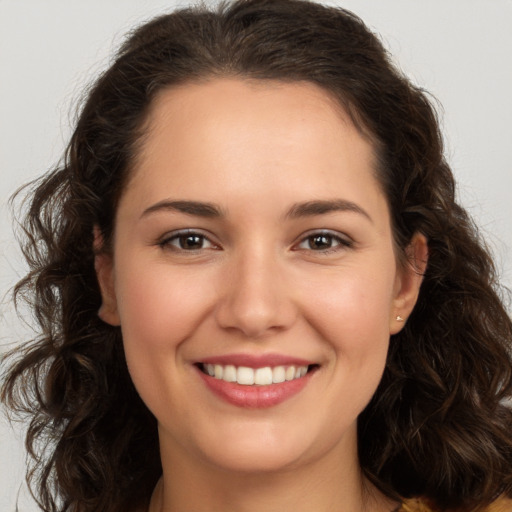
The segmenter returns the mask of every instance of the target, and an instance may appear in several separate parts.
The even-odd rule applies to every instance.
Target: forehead
[[[231,79],[213,79],[205,82],[186,84],[161,91],[153,101],[145,122],[144,135],[127,189],[139,188],[139,196],[156,201],[166,192],[180,197],[193,196],[217,201],[219,197],[209,198],[222,185],[225,191],[250,191],[254,199],[258,194],[267,195],[271,189],[280,190],[282,202],[286,200],[286,193],[295,194],[295,200],[310,199],[316,196],[325,198],[328,191],[337,191],[341,187],[375,189],[378,185],[375,176],[375,158],[373,146],[358,130],[336,100],[322,88],[310,83]],[[364,190],[359,190],[358,194],[364,196]]]
[[[314,142],[316,137],[321,137],[325,143],[318,145],[318,150],[328,153],[342,137],[354,148],[354,156],[370,159],[373,168],[375,161],[373,142],[355,126],[339,101],[323,88],[308,82],[287,82],[268,80],[218,78],[196,83],[189,83],[161,90],[150,105],[143,128],[144,138],[138,154],[140,160],[149,159],[164,137],[169,147],[165,148],[170,152],[174,148],[177,153],[189,148],[185,143],[192,141],[197,152],[199,142],[203,148],[214,142],[221,148],[229,145],[230,141],[243,139],[244,133],[251,138],[254,146],[265,144],[267,151],[277,144],[290,146],[301,139]],[[281,135],[278,140],[270,140],[277,135]],[[212,140],[218,134],[218,140]]]
[[[325,89],[311,82],[303,81],[289,81],[273,79],[258,79],[239,77],[214,77],[182,84],[163,89],[157,93],[151,104],[147,118],[149,122],[161,119],[165,109],[182,109],[191,108],[198,110],[206,107],[217,110],[223,110],[228,104],[239,107],[239,116],[247,115],[243,108],[244,104],[253,115],[259,113],[251,108],[258,104],[262,107],[276,102],[283,108],[287,107],[291,109],[299,107],[302,112],[311,114],[316,111],[320,116],[323,110],[339,113],[339,121],[345,121],[346,117],[344,110],[334,96]],[[321,103],[323,108],[319,109]]]
[[[160,91],[152,103],[146,117],[145,130],[149,143],[142,148],[152,150],[151,140],[156,141],[165,132],[166,137],[174,136],[177,141],[207,133],[219,134],[226,142],[233,138],[239,139],[247,130],[254,142],[265,142],[265,136],[271,126],[275,134],[282,131],[281,143],[292,136],[306,136],[321,127],[326,131],[350,122],[339,103],[323,89],[309,82],[284,82],[272,80],[234,79],[213,79],[198,83],[189,83]],[[204,143],[210,142],[211,137],[203,138]],[[290,129],[293,124],[294,130]]]

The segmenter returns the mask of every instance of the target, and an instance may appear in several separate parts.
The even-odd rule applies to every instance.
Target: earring
[[[402,322],[405,320],[399,315],[396,316],[396,321],[401,322]]]

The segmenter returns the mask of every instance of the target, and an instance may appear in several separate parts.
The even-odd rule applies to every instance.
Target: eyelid
[[[335,230],[325,229],[313,229],[302,234],[292,246],[292,250],[298,251],[301,250],[321,254],[332,253],[352,248],[355,243],[353,239],[344,233]],[[323,236],[321,235],[327,236],[338,242],[336,246],[325,249],[316,250],[312,249],[300,248],[299,246],[310,238],[316,236]]]
[[[332,253],[352,248],[355,242],[350,236],[335,230],[327,229],[312,229],[300,235],[292,245],[292,251],[305,251],[320,254]],[[220,243],[215,242],[212,235],[199,228],[185,228],[167,232],[157,239],[156,244],[163,249],[168,248],[178,252],[191,253],[203,250],[217,250],[221,249]],[[182,236],[188,235],[195,235],[207,242],[208,247],[202,247],[198,249],[192,249],[188,250],[173,245],[172,242]],[[327,236],[337,242],[335,246],[324,249],[315,250],[310,248],[300,248],[301,244],[307,242],[308,238],[322,235]]]
[[[188,252],[192,253],[196,251],[215,249],[220,249],[220,245],[214,241],[211,235],[198,228],[185,228],[172,231],[166,233],[157,240],[156,245],[160,246],[162,249],[169,248],[181,252]],[[177,240],[181,236],[186,236],[188,235],[195,235],[202,238],[207,241],[210,247],[204,247],[194,250],[188,250],[181,248],[172,245],[171,241]]]

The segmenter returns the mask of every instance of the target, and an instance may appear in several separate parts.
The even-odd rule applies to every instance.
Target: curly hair
[[[378,176],[390,206],[393,232],[400,260],[406,261],[406,247],[415,233],[422,233],[428,238],[429,260],[417,305],[403,330],[392,337],[384,376],[373,398],[358,420],[359,457],[364,474],[389,497],[424,496],[441,510],[478,510],[501,494],[512,495],[512,410],[506,405],[512,394],[512,323],[503,304],[493,262],[471,219],[456,201],[453,175],[445,160],[436,112],[426,94],[407,80],[392,63],[378,38],[351,12],[302,0],[242,0],[222,3],[212,11],[204,7],[182,9],[154,19],[132,32],[119,50],[116,60],[89,91],[62,164],[32,184],[24,222],[24,252],[31,270],[15,287],[15,299],[30,302],[41,334],[13,354],[2,391],[2,400],[13,410],[32,417],[25,441],[33,461],[26,478],[44,511],[121,512],[146,504],[161,472],[156,421],[137,394],[127,371],[120,330],[98,319],[101,296],[94,268],[93,227],[98,226],[106,243],[102,250],[110,251],[116,209],[144,136],[144,124],[150,104],[159,90],[218,76],[315,83],[337,99],[363,135],[370,139],[378,156]]]

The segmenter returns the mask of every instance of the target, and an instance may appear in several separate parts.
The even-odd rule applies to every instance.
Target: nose
[[[264,337],[269,334],[285,330],[291,326],[297,317],[296,307],[292,299],[291,288],[287,283],[285,270],[273,251],[244,251],[227,264],[221,285],[221,300],[217,303],[216,314],[217,322],[221,328],[241,333],[245,337],[255,339]]]

